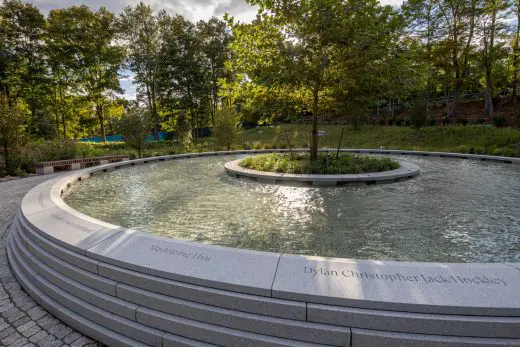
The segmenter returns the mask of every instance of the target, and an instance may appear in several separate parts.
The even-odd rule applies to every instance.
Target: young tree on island
[[[390,6],[383,7],[375,0],[358,1],[316,0],[289,1],[279,0],[247,0],[250,4],[259,6],[259,13],[256,20],[250,25],[239,24],[234,26],[234,40],[233,44],[238,60],[248,61],[242,65],[247,76],[257,83],[273,86],[280,85],[291,86],[307,95],[305,108],[312,111],[312,125],[310,154],[311,160],[316,160],[318,149],[318,118],[321,114],[322,104],[321,100],[331,98],[335,95],[341,95],[344,100],[347,94],[361,85],[366,76],[356,75],[355,71],[378,60],[382,45],[399,28],[400,22],[395,11]]]

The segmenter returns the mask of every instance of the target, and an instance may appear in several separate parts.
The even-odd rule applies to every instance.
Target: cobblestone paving
[[[12,273],[7,260],[6,241],[8,231],[21,200],[28,190],[55,175],[44,176],[38,176],[22,179],[9,181],[0,183],[0,346],[16,347],[23,346],[36,346],[47,347],[72,346],[76,347],[85,346],[102,346],[64,324],[41,307],[23,290]]]

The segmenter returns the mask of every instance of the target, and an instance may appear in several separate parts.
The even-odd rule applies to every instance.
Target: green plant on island
[[[242,167],[262,171],[282,173],[301,174],[353,174],[370,173],[386,171],[397,169],[400,167],[399,163],[390,158],[386,158],[366,156],[347,153],[343,153],[338,156],[334,153],[319,153],[317,160],[310,162],[309,153],[294,153],[293,155],[286,153],[272,153],[247,157],[238,164]]]

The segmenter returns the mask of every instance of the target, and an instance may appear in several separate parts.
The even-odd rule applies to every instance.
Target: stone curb
[[[14,272],[27,292],[46,308],[82,332],[110,345],[119,340],[121,345],[252,345],[257,344],[269,346],[323,344],[327,345],[360,346],[387,341],[392,345],[420,346],[437,343],[447,346],[520,345],[520,271],[517,264],[462,264],[389,262],[289,255],[205,245],[156,236],[99,221],[73,210],[62,201],[61,194],[75,183],[97,173],[144,163],[204,156],[274,152],[273,150],[199,153],[141,159],[80,170],[44,183],[31,190],[23,200],[7,245],[9,258]],[[394,152],[370,150],[375,154],[403,154]]]
[[[241,159],[225,163],[224,167],[229,174],[236,177],[243,177],[254,178],[260,182],[269,183],[308,183],[317,186],[336,186],[351,183],[387,183],[400,181],[410,179],[420,174],[420,168],[415,164],[403,161],[399,161],[400,166],[398,169],[381,172],[360,174],[330,175],[304,174],[296,174],[268,172],[245,168],[238,164],[243,160]]]

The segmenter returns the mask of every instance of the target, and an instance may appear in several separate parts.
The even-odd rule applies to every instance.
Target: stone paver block
[[[32,326],[36,326],[36,324],[35,322],[31,320],[27,317],[27,319],[29,319],[25,324],[18,326],[17,330],[21,333],[28,329],[34,327]]]
[[[67,327],[64,324],[60,323],[55,325],[54,325],[48,329],[49,334],[54,334],[63,329]]]
[[[72,329],[68,327],[65,327],[54,333],[54,337],[55,336],[59,339],[61,339],[70,334],[71,332],[72,334]]]
[[[25,346],[28,340],[28,339],[24,337],[17,340],[10,344],[9,345],[8,347],[16,347]]]
[[[57,340],[54,336],[50,335],[47,336],[38,342],[38,346],[43,347],[48,347],[61,346],[63,343],[59,340]]]
[[[9,323],[13,323],[26,316],[26,313],[21,311],[20,311],[8,317],[7,319]]]
[[[14,342],[22,337],[18,332],[13,332],[13,333],[9,335],[3,339],[1,341],[2,345],[8,345]]]
[[[23,336],[28,337],[30,337],[42,331],[40,327],[36,325],[35,325],[31,327],[22,332],[21,332]]]
[[[37,306],[31,309],[27,312],[30,317],[34,320],[36,320],[44,316],[45,316],[46,312],[43,308]]]
[[[81,337],[81,335],[79,333],[75,332],[66,336],[63,340],[65,343],[69,344],[75,341]]]
[[[5,338],[15,332],[15,329],[13,327],[9,327],[1,331],[0,332],[0,340],[4,339]]]

